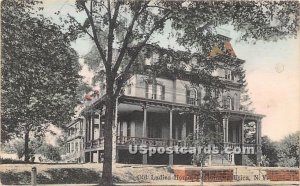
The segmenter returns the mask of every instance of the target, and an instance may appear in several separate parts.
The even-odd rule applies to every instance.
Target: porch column
[[[86,138],[85,142],[87,142],[91,139],[89,137],[90,131],[89,133],[90,129],[90,120],[88,114],[86,117],[86,121],[85,124],[86,122],[85,129],[85,140]]]
[[[223,139],[224,143],[227,143],[228,141],[228,117],[224,117],[223,120]]]
[[[99,116],[99,140],[102,136],[101,135],[101,110],[100,110],[99,114],[98,118]]]
[[[93,163],[93,151],[90,151],[90,163]]]
[[[99,155],[100,157],[99,153],[100,154],[99,152],[101,151],[97,150],[97,163],[100,163],[99,159],[100,159]]]
[[[112,128],[112,163],[116,163],[117,161],[117,133],[118,117],[118,97],[116,100],[115,111],[114,115],[115,117]]]
[[[257,119],[256,126],[256,138],[257,154],[257,166],[260,166],[261,164],[261,158],[262,154],[261,147],[261,119],[259,119],[258,121]]]
[[[125,121],[121,122],[123,123],[123,135],[124,137],[128,136],[127,131],[127,122]]]
[[[240,127],[241,131],[240,134],[241,134],[240,138],[240,142],[242,147],[244,146],[244,128],[245,118],[243,118],[242,121],[242,123]],[[242,165],[245,165],[247,163],[245,161],[246,155],[242,154],[241,155],[242,161]]]
[[[223,141],[225,144],[226,140],[226,125],[225,118],[223,118]]]
[[[182,129],[181,134],[181,138],[183,141],[186,137],[186,121],[183,121]]]
[[[135,137],[135,122],[133,121],[132,120],[130,125],[131,129],[130,132],[131,132],[130,136],[133,137]]]
[[[142,134],[143,138],[146,138],[147,136],[147,106],[146,103],[143,107],[143,115],[144,113],[143,122],[143,129]],[[142,162],[143,164],[147,164],[147,153],[145,154],[143,154],[143,158]]]
[[[226,142],[230,141],[229,140],[229,128],[228,123],[229,125],[229,121],[228,116],[225,121],[226,121]]]
[[[197,117],[194,113],[193,118],[193,131],[194,135],[193,133],[194,139],[196,139],[198,133],[197,128]]]
[[[94,119],[93,115],[94,117],[94,113],[92,110],[90,121],[90,139],[91,141],[94,140],[94,129],[93,131],[94,127],[93,124],[94,126]]]
[[[171,148],[173,145],[172,141],[173,137],[172,138],[173,124],[173,111],[171,108],[169,114],[169,121],[170,121],[169,125],[170,129],[169,134],[170,144]],[[169,154],[169,166],[173,166],[173,153],[171,154]]]

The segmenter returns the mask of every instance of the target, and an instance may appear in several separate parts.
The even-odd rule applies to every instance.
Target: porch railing
[[[85,149],[89,149],[96,148],[104,147],[104,138],[102,137],[103,138],[99,138],[95,140],[89,141],[85,143]]]
[[[193,141],[191,140],[179,140],[175,139],[155,138],[147,138],[139,137],[121,136],[117,136],[117,145],[120,146],[138,145],[137,146],[143,145],[155,147],[166,147],[170,146],[187,147],[193,147]],[[228,147],[229,149],[233,149],[237,147],[242,148],[256,148],[256,144],[250,144],[234,143],[228,142],[226,143],[215,143],[214,145],[218,146],[220,150],[221,149]],[[85,149],[95,148],[104,147],[104,138],[98,138],[100,139],[93,140],[85,143]]]

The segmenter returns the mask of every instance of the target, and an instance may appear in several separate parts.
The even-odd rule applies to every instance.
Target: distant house
[[[191,164],[191,155],[187,154],[175,154],[172,156],[165,154],[158,154],[150,157],[145,154],[129,154],[129,145],[135,145],[139,146],[145,143],[147,147],[164,147],[169,146],[172,141],[172,146],[185,146],[183,142],[189,134],[197,131],[197,117],[191,113],[184,112],[190,108],[195,108],[204,101],[205,90],[201,85],[197,86],[193,86],[188,80],[165,77],[160,77],[150,78],[140,71],[134,74],[129,80],[122,96],[118,97],[118,105],[116,109],[117,117],[117,125],[113,135],[114,148],[113,153],[113,161],[121,163],[158,164]],[[232,68],[216,69],[213,75],[218,76],[226,85],[227,91],[224,91],[220,97],[220,103],[223,107],[220,110],[222,117],[221,124],[218,130],[222,137],[218,142],[223,147],[236,148],[253,148],[254,152],[257,157],[257,163],[261,162],[261,122],[263,115],[256,114],[240,110],[240,101],[241,85],[238,81],[240,77],[235,76]],[[99,97],[91,100],[89,105],[82,112],[80,117],[72,122],[68,127],[68,140],[66,144],[67,151],[70,155],[73,154],[73,158],[81,162],[101,162],[104,149],[103,139],[104,119],[105,118],[104,111],[103,92]],[[210,160],[206,162],[210,165],[224,164],[222,165],[241,165],[245,164],[245,154],[230,154],[220,154],[210,155]],[[224,47],[214,47],[209,56],[214,57],[220,55],[227,55],[238,60],[235,61],[242,63],[243,61],[237,58],[228,38],[223,36]],[[256,139],[254,144],[245,144],[244,135],[244,123],[255,122],[256,127]],[[158,54],[152,53],[141,61],[141,69],[145,71],[149,67],[157,61]]]

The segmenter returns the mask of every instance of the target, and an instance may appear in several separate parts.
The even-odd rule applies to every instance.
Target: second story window
[[[233,99],[229,96],[228,96],[225,101],[224,106],[225,109],[234,110],[235,108],[235,100]]]
[[[146,98],[152,99],[156,99],[156,96],[153,90],[153,84],[149,83],[146,83]]]
[[[130,95],[131,95],[131,91],[132,93],[131,89],[131,85],[130,83],[127,87],[127,94]]]
[[[156,89],[157,99],[162,100],[164,100],[164,86],[158,84],[156,87]]]
[[[190,89],[187,89],[186,92],[186,103],[192,105],[197,105],[197,90],[194,88]]]
[[[146,83],[146,89],[145,93],[146,93],[145,97],[151,99],[164,100],[165,88],[163,85],[159,84],[158,83],[155,87],[152,83]]]

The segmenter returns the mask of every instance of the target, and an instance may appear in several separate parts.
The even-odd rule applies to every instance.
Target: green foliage
[[[17,160],[9,158],[0,158],[0,164],[23,164],[26,163],[22,160]]]
[[[19,159],[23,158],[24,156],[25,151],[24,148],[24,140],[22,139],[15,139],[17,140],[13,140],[9,143],[5,144],[5,149],[6,149],[13,153],[16,153]],[[39,138],[35,138],[29,142],[29,154],[30,156],[34,156],[35,153],[36,155],[37,150],[41,147],[43,143],[41,139]]]
[[[40,153],[41,154],[49,160],[56,161],[60,161],[61,159],[60,149],[61,150],[59,147],[56,147],[50,144],[43,143],[43,144],[38,150],[37,148],[37,153]]]
[[[80,67],[77,54],[71,47],[69,38],[61,31],[61,27],[33,11],[33,7],[38,1],[28,1],[6,0],[1,2],[1,17],[2,31],[1,35],[2,43],[1,47],[2,51],[1,80],[2,101],[1,108],[1,121],[2,125],[1,136],[2,141],[8,140],[13,137],[25,135],[25,160],[28,161],[29,155],[28,147],[29,133],[33,133],[35,137],[43,136],[50,123],[59,127],[70,120],[77,102],[77,87],[81,78],[78,74]]]
[[[262,136],[262,149],[263,159],[264,166],[268,166],[272,167],[276,166],[285,167],[299,167],[299,131],[296,132],[285,137],[281,140],[279,142],[275,142],[271,140],[266,136]]]
[[[100,178],[99,177],[99,172],[96,172],[96,171],[83,168],[59,168],[57,169],[50,169],[46,171],[38,171],[37,178],[37,182],[40,184],[78,184],[97,183]],[[24,172],[0,172],[0,173],[2,184],[13,185],[11,184],[16,185],[23,184],[21,185],[30,184],[30,172],[26,171]]]
[[[10,171],[8,172],[0,172],[1,183],[6,185],[23,185],[30,184],[31,178],[31,173],[29,171],[17,172]]]
[[[40,154],[47,158],[49,160],[55,161],[59,161],[61,160],[61,156],[60,155],[64,153],[63,150],[64,149],[63,146],[54,146],[50,144],[47,144],[43,138],[33,138],[29,143],[29,153],[30,157],[32,157],[37,154]],[[10,142],[5,145],[5,149],[6,149],[13,153],[16,153],[19,159],[23,158],[24,156],[24,140],[22,139],[18,139]],[[62,142],[59,142],[57,143],[62,144]],[[34,160],[37,161],[37,159]]]
[[[176,38],[180,44],[190,48],[197,48],[205,53],[209,52],[216,42],[214,36],[217,26],[229,24],[233,26],[235,30],[241,32],[241,39],[253,42],[260,40],[276,40],[291,36],[296,38],[299,25],[299,3],[295,1],[216,1],[199,1],[185,2],[186,6],[181,6],[182,2],[180,1],[174,2],[168,1],[164,4],[175,13],[172,17],[172,26],[177,30],[181,30],[184,32]]]
[[[278,162],[278,166],[291,167],[299,167],[299,140],[300,132],[298,131],[294,133],[287,136],[279,142],[277,147],[278,151],[278,156],[279,160]]]
[[[244,136],[245,134],[244,139],[246,144],[255,144],[256,142],[256,123],[254,122],[247,122],[249,123],[244,123]]]
[[[277,148],[276,143],[270,140],[268,136],[263,136],[262,139],[262,155],[264,156],[263,160],[264,158],[263,164],[268,167],[273,167],[277,164],[279,159],[278,158],[278,152]]]

